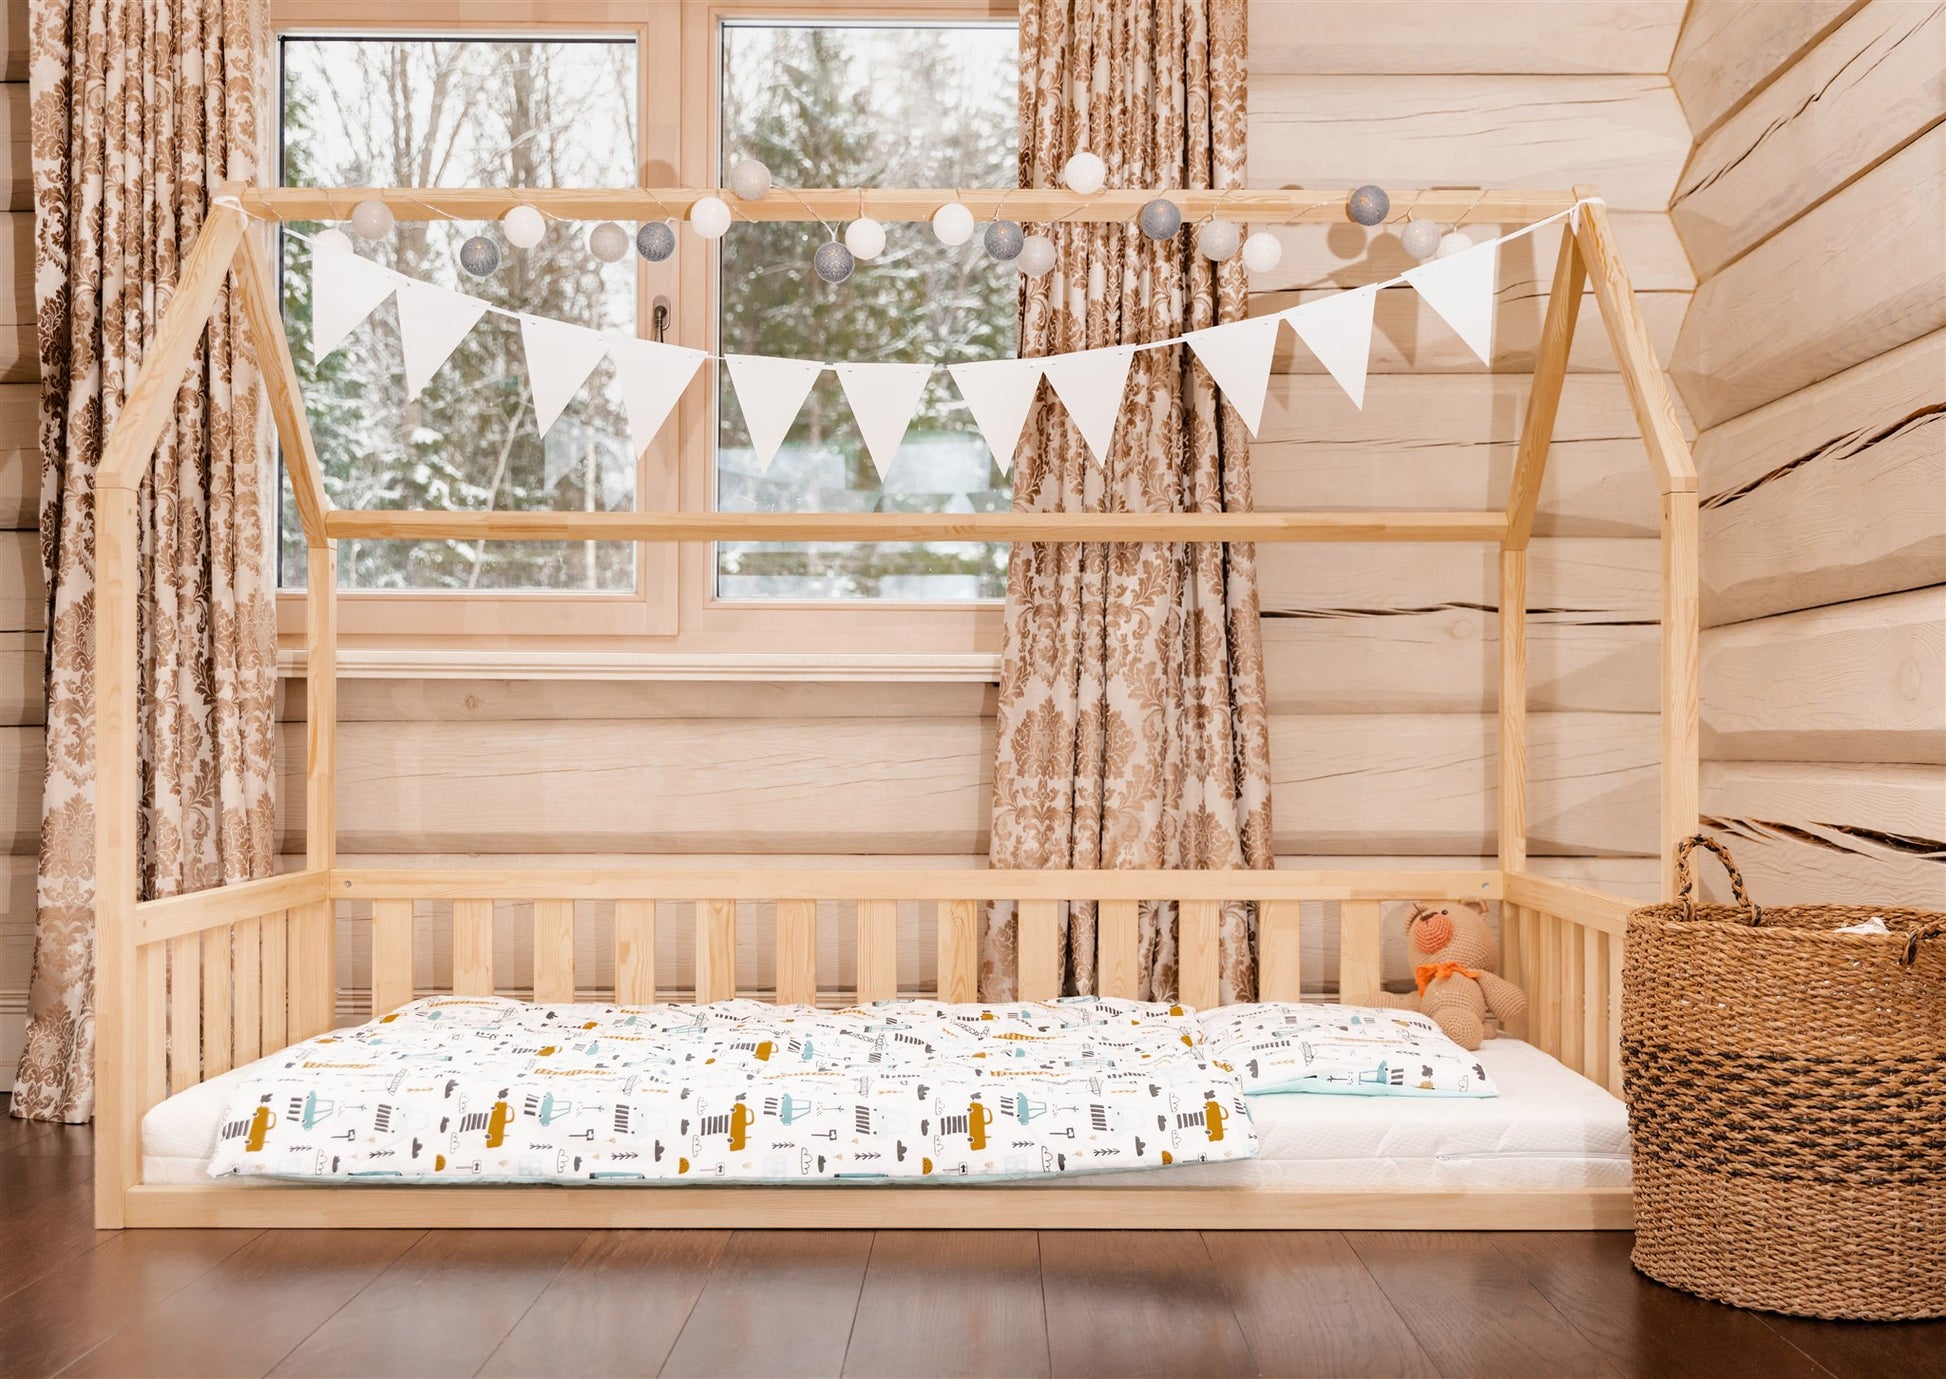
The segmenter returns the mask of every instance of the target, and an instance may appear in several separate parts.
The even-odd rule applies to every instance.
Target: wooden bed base
[[[1600,204],[1591,189],[1502,195],[1540,215],[1582,202],[1557,264],[1506,510],[1488,513],[1142,514],[976,514],[951,518],[956,540],[1488,541],[1500,546],[1498,866],[1475,872],[352,870],[336,865],[336,538],[340,535],[663,540],[938,537],[937,527],[893,513],[825,520],[766,514],[349,514],[330,509],[265,260],[243,213],[303,219],[339,193],[255,193],[231,187],[211,210],[105,448],[96,479],[96,1219],[99,1227],[686,1226],[1362,1228],[1620,1228],[1630,1223],[1626,1193],[1065,1187],[520,1187],[160,1186],[140,1182],[140,1118],[163,1098],[333,1026],[338,903],[370,902],[374,1008],[384,1012],[414,998],[415,905],[450,905],[455,993],[509,991],[494,971],[495,906],[531,906],[534,998],[669,999],[654,958],[659,902],[695,901],[695,978],[679,996],[704,1001],[739,995],[814,1002],[817,901],[852,902],[857,932],[855,980],[842,999],[897,996],[899,902],[932,904],[940,997],[975,997],[979,907],[993,899],[1018,902],[1021,995],[1056,995],[1062,903],[1097,902],[1102,994],[1135,994],[1139,905],[1177,905],[1182,1001],[1217,1003],[1216,927],[1224,901],[1257,906],[1261,996],[1294,1001],[1307,988],[1299,956],[1305,902],[1336,903],[1342,991],[1378,989],[1384,901],[1499,901],[1504,967],[1533,1003],[1519,1033],[1570,1067],[1616,1091],[1625,900],[1540,878],[1527,870],[1525,598],[1528,544],[1583,285],[1593,286],[1663,499],[1661,836],[1665,865],[1698,820],[1696,471]],[[231,280],[256,347],[308,548],[306,865],[302,872],[138,904],[138,492],[207,318]],[[775,904],[775,988],[739,989],[734,962],[738,905]],[[613,902],[613,986],[596,992],[575,981],[578,901]],[[1203,194],[1210,207],[1256,220],[1317,218],[1332,194],[1255,191]],[[385,190],[401,218],[477,215],[506,191]],[[1033,215],[1099,221],[1125,220],[1127,196],[1034,191]],[[576,192],[575,213],[629,216],[642,192]],[[887,215],[927,212],[946,192],[877,192]],[[1453,193],[1394,192],[1408,206]]]

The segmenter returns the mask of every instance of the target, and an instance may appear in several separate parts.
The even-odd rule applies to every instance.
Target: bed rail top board
[[[328,502],[265,254],[248,220],[306,218],[376,195],[406,216],[492,217],[538,196],[563,215],[632,216],[645,198],[686,206],[702,190],[317,189],[284,192],[226,186],[214,201],[107,442],[96,474],[96,1214],[98,1226],[610,1225],[1620,1227],[1630,1218],[1625,1194],[1313,1192],[1153,1188],[1132,1222],[1127,1192],[1082,1188],[189,1188],[141,1184],[140,1116],[168,1093],[328,1028],[334,1018],[338,902],[370,903],[374,1000],[383,1009],[413,997],[415,906],[450,908],[455,991],[505,990],[494,963],[495,918],[531,917],[535,997],[558,1000],[586,991],[573,967],[579,903],[613,904],[613,998],[640,1001],[670,991],[655,971],[654,936],[663,901],[695,901],[695,1000],[739,994],[734,942],[740,904],[776,905],[775,989],[780,1001],[816,999],[813,939],[820,901],[850,901],[858,941],[848,1000],[896,994],[900,902],[933,908],[939,995],[971,998],[982,904],[1016,902],[1023,996],[1057,992],[1061,906],[1072,899],[1097,902],[1103,994],[1134,994],[1140,905],[1176,904],[1184,1002],[1217,1002],[1216,927],[1225,902],[1256,905],[1262,995],[1283,1000],[1323,986],[1299,967],[1305,902],[1335,902],[1341,927],[1339,981],[1346,992],[1377,988],[1383,901],[1484,898],[1500,902],[1505,966],[1530,992],[1527,1037],[1590,1078],[1614,1088],[1624,901],[1537,878],[1527,870],[1526,591],[1529,540],[1584,288],[1607,328],[1663,508],[1661,840],[1666,886],[1676,843],[1696,830],[1698,781],[1697,479],[1688,444],[1596,191],[1394,190],[1394,205],[1475,220],[1524,220],[1574,209],[1557,261],[1505,507],[1483,512],[824,514],[343,512]],[[1497,866],[1480,872],[413,872],[346,870],[336,864],[336,540],[432,535],[488,540],[902,539],[1484,542],[1499,547]],[[138,903],[138,497],[185,369],[226,288],[234,293],[259,358],[308,553],[306,869],[188,897]],[[1312,190],[1191,192],[1195,213],[1297,223],[1342,215],[1344,192]],[[1007,192],[1009,210],[1027,219],[1125,221],[1139,193]],[[867,194],[881,219],[926,215],[949,192],[881,189]],[[807,219],[845,190],[761,203],[765,218]]]

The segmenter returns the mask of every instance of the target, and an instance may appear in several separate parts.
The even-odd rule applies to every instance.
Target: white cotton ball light
[[[1439,250],[1443,234],[1438,224],[1434,222],[1414,219],[1408,222],[1400,233],[1401,244],[1407,254],[1414,259],[1423,261],[1433,257]]]
[[[942,245],[957,246],[967,243],[973,235],[976,223],[972,212],[961,203],[955,202],[941,206],[934,214],[931,222],[935,236]]]
[[[545,220],[540,211],[531,206],[522,204],[512,208],[501,218],[502,231],[509,244],[521,249],[531,249],[540,243],[545,233]]]
[[[603,263],[619,262],[629,251],[630,237],[620,225],[612,221],[605,221],[596,225],[589,234],[588,247],[594,258]]]
[[[1062,182],[1072,191],[1082,195],[1092,195],[1100,191],[1105,184],[1106,168],[1102,158],[1086,149],[1076,153],[1067,160],[1062,170]]]
[[[699,198],[691,207],[688,218],[691,228],[705,239],[713,240],[721,238],[731,224],[732,214],[729,205],[721,198],[711,195]]]
[[[1057,252],[1053,242],[1048,236],[1036,234],[1025,237],[1020,251],[1014,259],[1019,270],[1031,278],[1043,277],[1055,267],[1057,260]]]
[[[732,168],[730,175],[730,187],[739,199],[750,201],[763,200],[772,187],[772,177],[770,171],[764,163],[753,158],[740,159]]]
[[[350,237],[337,228],[327,228],[314,236],[312,242],[313,253],[338,252],[351,252],[354,247]]]
[[[1435,255],[1441,259],[1474,247],[1468,236],[1456,230],[1446,234],[1439,240]]]
[[[376,241],[391,233],[394,226],[394,215],[388,205],[378,199],[367,199],[358,203],[354,208],[351,219],[353,228],[359,236],[368,241]]]
[[[1283,252],[1282,242],[1274,233],[1260,231],[1250,235],[1244,242],[1241,250],[1244,263],[1249,271],[1260,274],[1272,272],[1280,264]]]
[[[1215,219],[1205,224],[1199,229],[1196,241],[1198,251],[1206,258],[1216,263],[1227,260],[1238,252],[1241,237],[1239,227],[1233,222],[1222,219]]]
[[[848,224],[844,236],[844,244],[856,260],[863,261],[873,260],[884,250],[886,243],[886,231],[881,223],[869,217],[862,217]]]

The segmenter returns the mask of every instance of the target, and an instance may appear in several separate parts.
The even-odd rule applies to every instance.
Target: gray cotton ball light
[[[482,235],[476,235],[463,242],[458,253],[460,265],[471,276],[484,277],[495,271],[500,263],[501,256],[498,246],[490,239]]]
[[[994,261],[1009,262],[1016,258],[1021,252],[1025,242],[1024,231],[1019,223],[1011,220],[995,220],[988,226],[984,236],[985,251]]]
[[[1143,234],[1154,240],[1164,240],[1172,238],[1180,229],[1182,222],[1182,212],[1174,202],[1164,197],[1157,197],[1145,203],[1138,214],[1138,224]]]
[[[645,261],[659,263],[668,260],[676,250],[677,238],[673,229],[667,222],[657,221],[643,224],[638,230],[635,240],[637,251]]]
[[[1349,195],[1347,202],[1347,214],[1349,219],[1361,225],[1374,226],[1383,223],[1389,211],[1389,195],[1381,188],[1371,183],[1358,188]]]
[[[819,277],[828,283],[834,285],[843,283],[852,275],[855,265],[854,254],[842,244],[834,240],[820,246],[814,255],[814,268]]]

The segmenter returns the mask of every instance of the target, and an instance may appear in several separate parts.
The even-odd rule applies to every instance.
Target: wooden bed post
[[[1699,606],[1698,478],[1669,387],[1657,360],[1609,226],[1604,205],[1596,200],[1580,208],[1576,236],[1631,404],[1657,476],[1662,514],[1661,790],[1660,794],[1661,890],[1665,899],[1674,898],[1674,847],[1697,829],[1700,811]]]

